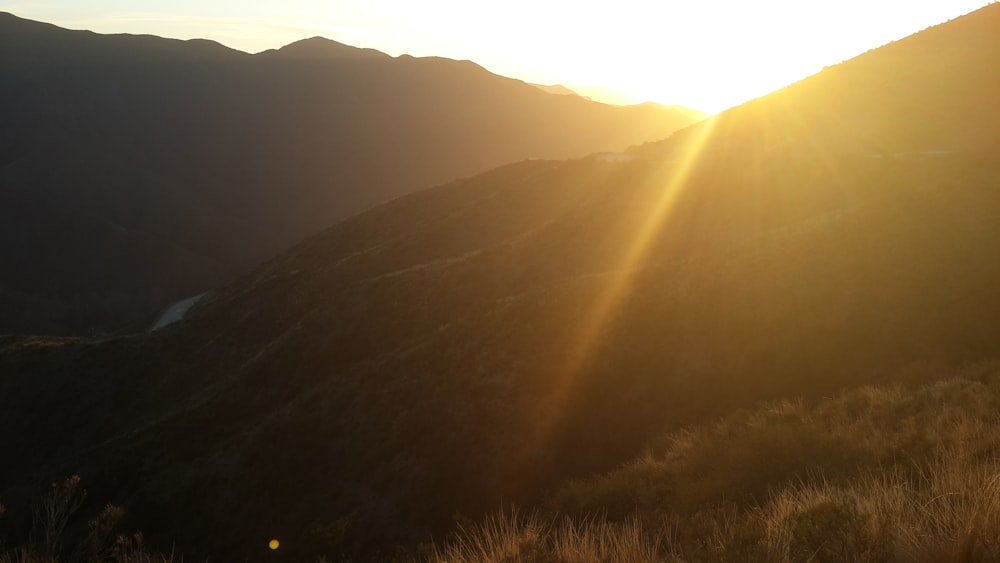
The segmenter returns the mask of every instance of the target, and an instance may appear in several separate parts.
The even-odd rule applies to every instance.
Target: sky
[[[0,11],[73,29],[88,29],[101,33],[150,34],[181,39],[206,38],[252,53],[281,46],[303,38],[322,36],[347,44],[378,49],[391,55],[438,56],[472,60],[493,72],[535,83],[565,85],[597,100],[613,103],[655,102],[688,106],[712,113],[757,97],[866,51],[986,5],[988,0],[840,0],[836,2],[808,0],[621,0],[609,1],[513,0],[494,2],[467,0],[288,0],[263,2],[251,0],[0,0]]]

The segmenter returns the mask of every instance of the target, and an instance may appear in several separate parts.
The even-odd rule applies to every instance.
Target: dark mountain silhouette
[[[180,323],[152,334],[100,340],[6,337],[0,344],[0,444],[10,455],[0,467],[1,496],[12,507],[50,476],[80,472],[98,496],[126,504],[153,543],[228,560],[307,560],[318,553],[370,556],[412,548],[503,502],[538,503],[547,489],[569,478],[617,468],[663,432],[750,406],[758,400],[795,394],[818,398],[853,384],[891,380],[914,365],[958,366],[1000,355],[1000,220],[999,106],[992,100],[999,79],[1000,6],[991,6],[820,73],[788,88],[629,153],[563,161],[529,160],[395,199],[336,224],[206,297]],[[281,538],[282,551],[262,553],[270,537]]]
[[[362,49],[347,45],[321,37],[312,38],[298,41],[280,48],[264,51],[258,55],[295,60],[348,60],[381,59],[392,58],[388,55],[373,49]]]
[[[66,30],[0,13],[0,240],[0,304],[0,332],[63,333],[143,327],[171,302],[209,289],[338,220],[392,197],[525,158],[562,158],[612,150],[659,138],[694,121],[685,113],[665,107],[614,107],[575,98],[548,95],[520,81],[497,76],[468,61],[390,56],[316,37],[252,56],[205,40],[180,41],[148,36],[106,35]]]

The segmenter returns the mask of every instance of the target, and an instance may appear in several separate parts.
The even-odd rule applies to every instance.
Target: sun
[[[956,0],[946,3],[912,4],[894,0],[876,1],[846,0],[836,5],[774,0],[751,3],[718,1],[646,4],[618,20],[614,14],[594,13],[587,24],[567,31],[561,42],[574,45],[573,54],[548,57],[540,51],[531,58],[523,52],[524,59],[532,61],[532,70],[541,73],[543,61],[552,77],[547,80],[533,76],[533,82],[560,82],[597,101],[621,105],[648,102],[682,106],[713,114],[769,93],[876,48],[985,5],[984,0]]]

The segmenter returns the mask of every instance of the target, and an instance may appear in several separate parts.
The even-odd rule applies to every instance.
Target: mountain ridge
[[[148,61],[162,60],[167,56],[185,51],[202,56],[204,60],[214,60],[251,55],[241,51],[227,47],[216,41],[204,39],[169,39],[147,34],[100,34],[85,30],[71,30],[52,24],[21,18],[11,13],[0,11],[0,24],[4,29],[4,37],[0,39],[0,46],[6,47],[0,55],[0,68],[16,68],[26,63],[17,59],[31,53],[37,57],[26,61],[32,63],[59,64],[89,62],[113,62],[119,58],[116,52],[128,45],[130,58]],[[95,45],[92,40],[99,37],[109,38],[107,44]]]
[[[23,266],[0,276],[0,303],[11,313],[0,317],[0,332],[67,333],[138,330],[170,303],[216,286],[330,223],[395,196],[525,158],[578,156],[600,150],[621,150],[640,141],[658,138],[694,119],[666,108],[617,108],[545,94],[516,80],[500,77],[473,63],[439,58],[385,57],[325,40],[308,40],[283,53],[251,55],[209,43],[70,31],[9,16],[0,19],[0,64],[12,84],[0,96],[0,118],[8,125],[0,133],[0,181],[4,182],[0,258]],[[315,51],[318,44],[327,55],[302,57],[297,51]],[[351,57],[329,56],[330,48]]]

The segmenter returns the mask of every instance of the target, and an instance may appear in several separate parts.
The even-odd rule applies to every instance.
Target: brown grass
[[[911,562],[1000,562],[1000,386],[996,364],[965,369],[955,377],[921,385],[860,388],[811,406],[801,401],[780,402],[665,437],[659,450],[653,450],[616,472],[570,483],[557,491],[545,516],[504,512],[462,532],[434,553],[434,562],[638,561]],[[758,495],[746,495],[744,491],[764,491]]]
[[[599,563],[625,561],[641,563],[658,561],[658,545],[647,536],[636,522],[615,523],[602,519],[587,519],[577,522],[567,518],[554,520],[544,518],[535,513],[526,515],[513,510],[487,517],[480,525],[460,529],[446,546],[436,548],[430,558],[430,562],[467,563],[479,562],[502,563],[551,563],[564,562]]]

